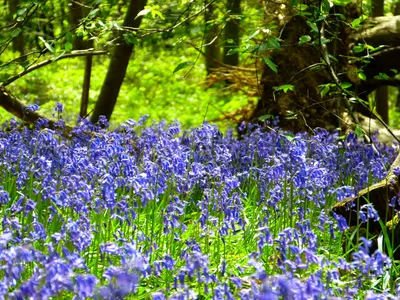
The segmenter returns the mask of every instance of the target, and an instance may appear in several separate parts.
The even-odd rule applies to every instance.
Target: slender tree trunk
[[[388,93],[388,87],[386,86],[382,86],[377,89],[375,93],[375,98],[376,110],[384,122],[388,124],[389,122],[389,116]],[[372,17],[376,17],[383,16],[384,14],[384,0],[372,0]]]
[[[91,80],[91,76],[93,61],[93,57],[94,56],[90,55],[85,57],[85,64],[84,79],[83,83],[82,94],[80,110],[80,116],[83,118],[87,116],[87,111],[89,100],[90,84]],[[85,48],[92,48],[94,45],[93,40],[88,39],[90,40],[85,41],[82,43]],[[81,11],[82,16],[87,16],[89,12],[89,10],[88,9],[82,8]]]
[[[69,9],[69,16],[70,28],[73,29],[77,27],[83,17],[83,10],[81,5],[80,4],[82,0],[68,0],[69,4],[70,2]],[[84,45],[82,37],[75,36],[77,37],[72,42],[73,46],[73,50],[80,50],[84,49]]]
[[[228,55],[229,51],[238,47],[239,47],[240,19],[231,19],[227,22],[225,29],[225,42],[224,49],[223,62],[228,65],[237,66],[239,63],[239,53],[237,52]],[[239,15],[241,13],[240,0],[227,0],[227,9],[231,11],[231,16],[235,15]]]
[[[112,54],[111,59],[105,79],[95,106],[91,121],[95,124],[101,115],[103,115],[109,120],[113,111],[120,89],[126,73],[126,71],[133,48],[133,44],[126,44],[123,39],[122,35],[120,34],[119,43],[115,48]],[[138,13],[143,10],[147,0],[131,0],[123,23],[124,26],[138,28],[141,23],[142,17],[137,17]]]
[[[218,44],[219,26],[214,22],[217,17],[215,13],[215,7],[211,4],[206,8],[205,13],[206,32],[205,39],[205,53],[207,76],[212,72],[211,68],[217,68],[220,60],[221,53]]]
[[[396,15],[400,15],[400,2],[398,2],[394,4],[393,9],[393,14]],[[400,110],[400,88],[397,88],[398,92],[396,104],[396,108],[399,112]]]
[[[80,110],[80,115],[83,119],[87,114],[87,109],[89,101],[90,84],[91,78],[91,74],[93,61],[93,57],[94,56],[90,55],[86,57],[85,58],[85,64],[84,79],[82,91],[81,105]],[[90,48],[94,45],[92,41],[88,41],[87,44],[88,48]]]
[[[22,32],[20,32],[20,34],[13,39],[13,44],[12,42],[13,49],[14,51],[18,51],[22,57],[24,54],[24,42],[22,34]],[[20,5],[20,0],[9,0],[9,9],[10,19],[13,23],[13,16],[17,13],[19,5]]]

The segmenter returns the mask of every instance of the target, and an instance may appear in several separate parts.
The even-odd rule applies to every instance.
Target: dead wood
[[[57,126],[57,120],[51,119],[44,116],[34,111],[29,110],[27,105],[23,104],[20,100],[15,97],[2,86],[0,86],[0,106],[4,108],[4,109],[18,118],[24,121],[28,124],[33,124],[40,119],[47,120],[49,129],[54,129],[63,130],[65,134],[67,134],[72,131],[72,127],[65,124],[63,129]]]
[[[394,169],[400,168],[400,153],[392,165],[385,179],[360,191],[356,196],[347,198],[335,204],[332,209],[333,212],[344,217],[346,220],[350,228],[359,227],[364,229],[361,232],[367,233],[369,237],[375,236],[375,240],[382,232],[385,229],[389,236],[394,236],[392,248],[395,249],[400,245],[400,228],[398,212],[400,208],[399,202],[397,200],[400,190],[400,184],[399,177],[395,175]],[[362,223],[360,219],[360,210],[364,204],[372,204],[374,208],[377,212],[380,218],[386,226],[386,228],[382,228],[382,225],[376,221],[370,220],[366,223]],[[389,206],[390,202],[395,196],[394,206]],[[400,257],[400,250],[399,253],[394,257]],[[368,232],[364,231],[367,227]]]

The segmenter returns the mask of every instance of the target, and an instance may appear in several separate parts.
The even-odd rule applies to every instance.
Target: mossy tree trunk
[[[329,30],[325,28],[324,42],[321,46],[321,37],[324,32],[324,25],[318,23],[318,32],[314,32],[310,27],[307,19],[300,16],[293,17],[282,27],[281,34],[282,43],[279,50],[268,54],[269,58],[279,67],[277,74],[266,66],[262,78],[263,89],[261,98],[252,114],[250,121],[257,122],[265,115],[274,115],[280,117],[280,126],[286,129],[297,131],[308,130],[318,127],[333,129],[343,125],[343,116],[350,113],[349,108],[369,116],[369,110],[359,102],[350,102],[352,94],[366,100],[368,95],[379,87],[389,85],[400,86],[400,81],[393,76],[400,70],[400,38],[400,16],[368,18],[357,30],[353,30],[348,24],[358,17],[357,10],[347,6],[334,8],[334,12],[344,14],[347,22],[332,18],[327,20]],[[367,51],[355,53],[353,51],[355,45],[363,45],[366,43],[374,47],[382,45],[386,46],[370,55],[370,60],[368,64],[359,63],[368,53]],[[299,44],[300,38],[306,36],[314,37],[311,41]],[[289,84],[295,89],[286,92],[278,87]],[[359,73],[361,69],[365,76],[365,80],[360,79]],[[388,78],[376,78],[381,73],[387,74]],[[346,83],[346,90],[339,88],[338,84]],[[330,90],[326,93],[322,92],[325,88]]]
[[[241,0],[227,0],[227,5],[226,7],[229,12],[230,10],[230,19],[227,23],[225,27],[225,39],[224,48],[223,63],[228,65],[237,66],[239,63],[239,51],[230,51],[234,53],[229,53],[230,49],[231,50],[237,49],[239,47],[240,35],[240,20],[239,16],[241,13]]]
[[[14,38],[12,42],[12,46],[14,51],[18,51],[21,56],[23,56],[25,52],[24,48],[25,48],[24,44],[24,40],[22,34],[22,32],[20,32],[19,35]],[[14,16],[17,14],[19,6],[20,6],[20,0],[9,0],[9,16],[10,20],[14,20]]]
[[[214,4],[209,4],[205,10],[205,52],[205,60],[207,75],[211,74],[213,72],[212,69],[219,67],[218,63],[221,59],[221,53],[220,49],[219,42],[220,29],[217,22],[217,18],[216,9]]]

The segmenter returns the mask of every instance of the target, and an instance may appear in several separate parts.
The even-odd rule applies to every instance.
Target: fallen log
[[[367,235],[374,238],[375,243],[378,236],[385,230],[388,236],[393,237],[390,241],[394,244],[390,246],[395,250],[400,244],[400,225],[398,213],[400,210],[400,204],[397,200],[400,190],[400,182],[397,170],[400,166],[400,153],[391,166],[385,179],[362,190],[354,197],[347,198],[335,204],[332,208],[332,212],[342,216],[346,219],[347,223],[350,228],[360,228],[360,235]],[[368,204],[372,204],[378,215],[382,223],[371,220],[363,223],[360,218],[360,210],[362,206]],[[394,257],[400,257],[400,250]],[[381,223],[385,224],[386,228],[382,228]],[[394,196],[396,201],[391,202]],[[391,207],[389,204],[392,203]]]
[[[0,86],[0,106],[10,113],[24,121],[28,124],[33,124],[40,119],[47,120],[49,128],[54,130],[56,129],[60,130],[61,128],[57,124],[57,120],[51,119],[44,116],[40,114],[35,111],[29,110],[27,105],[23,104],[20,100],[15,97],[2,86]],[[64,132],[67,133],[71,132],[72,127],[64,124]]]

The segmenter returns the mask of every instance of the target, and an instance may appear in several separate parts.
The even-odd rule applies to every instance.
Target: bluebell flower
[[[31,105],[27,105],[25,108],[25,111],[29,112],[30,111],[34,112],[38,110],[39,110],[39,105],[35,104],[29,104]]]
[[[342,232],[348,228],[350,227],[348,225],[347,222],[343,216],[339,215],[335,214],[337,213],[332,212],[333,217],[337,220],[337,224],[339,228],[340,231]]]
[[[90,275],[78,275],[74,277],[75,283],[75,292],[79,298],[83,299],[93,297],[95,292],[96,286],[99,281],[98,280],[94,275],[88,274]]]
[[[54,111],[58,113],[62,113],[64,109],[64,105],[62,103],[58,102],[57,102],[55,107],[54,110]]]

